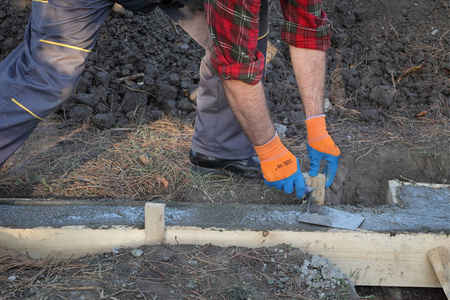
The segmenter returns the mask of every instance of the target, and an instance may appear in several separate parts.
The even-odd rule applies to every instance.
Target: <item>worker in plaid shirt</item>
[[[266,0],[156,0],[116,0],[128,9],[146,14],[158,6],[173,19],[207,50],[201,65],[196,125],[190,153],[191,162],[199,168],[216,169],[258,177],[264,176],[266,184],[291,193],[295,190],[298,198],[305,194],[305,184],[297,158],[283,146],[274,129],[266,104],[261,80],[264,72],[264,58],[267,45],[268,5]],[[75,88],[81,76],[89,54],[95,46],[101,25],[112,8],[114,0],[32,0],[32,11],[23,43],[0,63],[0,166],[21,146],[40,121],[61,105]],[[339,151],[326,131],[323,103],[325,65],[325,51],[329,46],[329,28],[319,0],[280,0],[286,21],[282,33],[283,39],[290,44],[291,57],[305,111],[308,137],[308,154],[311,160],[310,176],[317,176],[321,160],[328,161],[324,170],[327,176],[326,187],[332,184],[338,164]],[[259,159],[252,156],[256,149]]]
[[[261,161],[261,166],[266,184],[291,193],[295,190],[297,197],[302,197],[305,192],[305,182],[297,158],[283,146],[275,130],[266,105],[264,91],[261,81],[264,65],[264,56],[256,48],[258,37],[258,28],[260,0],[206,0],[205,9],[208,23],[214,43],[211,52],[212,65],[221,78],[228,101],[235,115],[254,147]],[[292,63],[300,92],[305,113],[308,138],[307,148],[310,159],[310,176],[318,176],[321,161],[325,160],[326,187],[330,186],[336,174],[340,151],[326,131],[323,102],[325,75],[325,51],[330,47],[330,27],[327,23],[327,17],[322,8],[321,0],[280,0],[285,20],[281,36],[289,44]]]

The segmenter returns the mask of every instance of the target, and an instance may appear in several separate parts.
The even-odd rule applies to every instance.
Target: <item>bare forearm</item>
[[[251,142],[256,146],[263,145],[275,136],[275,130],[266,104],[263,86],[261,82],[255,85],[250,85],[237,80],[222,80],[224,91],[230,106],[238,121]]]
[[[325,51],[300,48],[290,46],[290,53],[293,67],[301,97],[305,113],[306,118],[322,114],[324,113],[323,101],[325,81],[325,65],[326,55]]]

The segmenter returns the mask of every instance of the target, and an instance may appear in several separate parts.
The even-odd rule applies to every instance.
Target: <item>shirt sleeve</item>
[[[327,50],[330,46],[330,26],[327,22],[327,16],[323,9],[321,0],[280,0],[281,5],[285,21],[282,28],[282,39],[290,45],[301,48],[305,48],[321,50]]]
[[[249,84],[256,84],[261,80],[265,63],[264,55],[257,49],[259,30],[259,20],[260,0],[205,0],[205,10],[208,23],[213,41],[213,45],[211,49],[211,62],[214,69],[221,78],[239,80]]]

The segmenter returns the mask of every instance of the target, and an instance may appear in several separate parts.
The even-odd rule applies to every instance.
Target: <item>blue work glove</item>
[[[261,161],[261,167],[264,177],[266,185],[277,188],[279,190],[283,190],[287,193],[292,193],[295,188],[297,198],[302,198],[305,192],[305,182],[297,159],[281,142],[277,134],[272,140],[261,146],[256,146],[254,147]]]
[[[326,129],[325,116],[321,115],[310,118],[305,121],[307,129],[308,139],[307,145],[308,155],[310,159],[310,166],[309,175],[314,177],[318,175],[321,161],[324,160],[327,162],[323,172],[326,176],[326,180],[325,187],[328,188],[332,183],[335,177],[339,163],[340,151],[329,135]]]
[[[297,158],[295,158],[297,162],[297,171],[293,174],[287,178],[276,181],[271,182],[265,179],[265,184],[270,187],[274,187],[279,190],[283,190],[287,193],[290,194],[295,190],[297,198],[301,199],[305,193],[305,180],[302,174]]]

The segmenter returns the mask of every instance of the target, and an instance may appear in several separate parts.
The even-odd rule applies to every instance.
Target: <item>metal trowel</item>
[[[355,230],[361,225],[365,218],[357,214],[351,213],[330,208],[315,204],[313,204],[315,199],[312,196],[313,188],[306,186],[306,191],[305,195],[302,199],[305,204],[305,211],[300,215],[299,222],[336,228]]]

